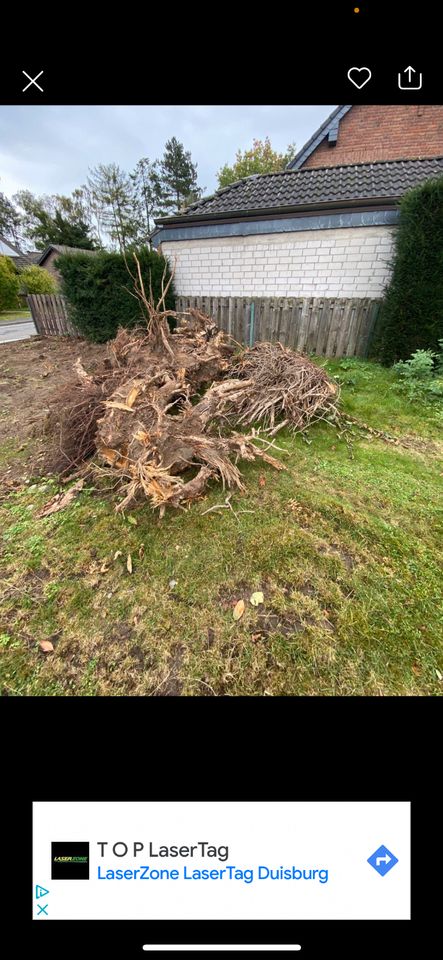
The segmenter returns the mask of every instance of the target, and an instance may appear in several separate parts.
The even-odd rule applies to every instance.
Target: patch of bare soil
[[[4,343],[0,344],[0,445],[10,442],[17,452],[12,451],[10,461],[0,469],[1,481],[9,487],[41,473],[43,460],[47,458],[47,449],[50,442],[56,447],[56,439],[49,439],[45,432],[50,403],[53,392],[73,379],[73,365],[80,354],[83,359],[87,358],[89,368],[94,369],[97,362],[104,359],[106,348],[102,345],[65,337],[34,337],[29,340]]]
[[[277,634],[288,636],[305,631],[306,627],[312,626],[330,632],[336,631],[333,623],[325,617],[317,617],[304,613],[300,614],[290,611],[280,612],[269,605],[269,594],[273,592],[269,581],[265,578],[258,588],[249,585],[244,581],[239,581],[233,590],[222,588],[219,593],[218,598],[221,608],[226,611],[233,610],[238,600],[243,600],[250,613],[254,614],[250,627],[254,640],[271,636]],[[298,587],[289,582],[281,581],[277,586],[286,594],[297,592],[310,596],[315,595],[316,591],[308,584],[308,591],[302,587]],[[264,593],[265,601],[265,606],[260,605],[255,609],[249,606],[250,598],[257,588]]]

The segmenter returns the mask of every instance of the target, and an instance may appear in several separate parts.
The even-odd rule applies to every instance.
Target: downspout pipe
[[[254,345],[254,332],[255,310],[255,303],[251,301],[250,309],[250,313],[249,336],[249,346],[251,349]]]

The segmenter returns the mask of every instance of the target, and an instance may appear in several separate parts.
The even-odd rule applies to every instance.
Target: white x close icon
[[[25,92],[31,85],[35,85],[43,93],[43,88],[38,84],[36,82],[43,73],[44,71],[42,70],[32,79],[26,71],[22,70],[22,72],[25,76],[30,82],[23,88],[22,92]]]

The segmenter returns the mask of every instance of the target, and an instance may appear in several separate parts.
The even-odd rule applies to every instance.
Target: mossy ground
[[[275,439],[287,471],[279,473],[259,462],[243,466],[247,492],[231,496],[236,515],[228,509],[203,515],[203,511],[225,500],[220,485],[214,484],[206,498],[185,512],[167,513],[161,522],[145,503],[123,516],[114,513],[115,496],[103,490],[85,489],[67,509],[41,520],[34,515],[59,487],[54,481],[37,479],[5,497],[0,509],[3,536],[2,623],[0,627],[1,685],[4,696],[142,695],[159,696],[231,695],[439,695],[442,689],[443,449],[439,408],[409,403],[394,388],[394,374],[372,362],[329,361],[326,368],[341,379],[344,409],[373,426],[418,441],[408,449],[357,436],[350,444],[327,423],[313,426],[306,440],[283,432]],[[240,621],[233,620],[233,606],[243,597],[246,610]],[[253,608],[248,597],[257,589],[264,593],[264,604]],[[50,639],[55,651],[45,655],[38,642]],[[132,557],[133,573],[127,571],[128,553]]]

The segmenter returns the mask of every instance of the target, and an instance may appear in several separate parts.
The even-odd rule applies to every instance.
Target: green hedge
[[[406,194],[400,203],[400,220],[396,235],[392,277],[381,309],[373,346],[371,352],[386,364],[409,357],[418,349],[438,350],[438,340],[443,337],[443,177],[413,189]]]
[[[78,329],[89,339],[98,342],[104,342],[114,337],[119,326],[130,327],[144,320],[138,300],[130,293],[135,289],[122,254],[116,253],[99,252],[92,254],[87,253],[63,254],[57,259],[56,265],[62,277],[62,292],[67,298],[69,316]],[[161,281],[165,265],[165,258],[154,251],[142,247],[137,253],[147,294],[151,277],[154,300],[158,301],[161,295]],[[174,309],[175,296],[172,283],[166,298],[167,309]],[[136,272],[136,265],[132,254],[127,254],[127,261],[132,273]],[[169,266],[167,268],[166,280],[170,275]]]

